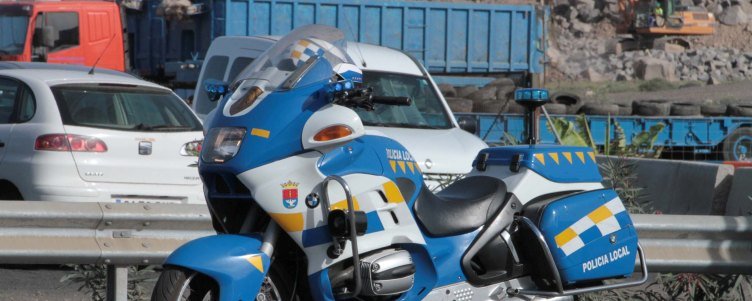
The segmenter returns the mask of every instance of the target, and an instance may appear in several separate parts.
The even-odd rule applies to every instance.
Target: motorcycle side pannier
[[[618,195],[611,188],[574,194],[535,206],[532,219],[542,234],[564,285],[569,285],[581,282],[613,278],[630,277],[634,270],[637,253],[637,234],[630,217]]]

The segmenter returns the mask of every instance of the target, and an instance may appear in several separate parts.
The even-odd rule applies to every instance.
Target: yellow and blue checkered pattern
[[[314,56],[320,56],[324,54],[324,50],[320,47],[314,43],[309,40],[305,39],[301,39],[295,44],[291,50],[291,56],[294,63],[296,67],[300,67],[310,58]]]
[[[625,208],[618,197],[617,197],[592,211],[560,233],[555,236],[556,245],[568,256],[581,248],[587,243],[598,238],[608,235],[621,229],[619,222],[616,217],[618,213],[625,212]]]

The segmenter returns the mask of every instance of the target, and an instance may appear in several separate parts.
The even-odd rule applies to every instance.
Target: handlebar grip
[[[409,97],[399,97],[377,96],[373,96],[372,98],[372,102],[378,104],[390,105],[403,106],[407,106],[411,105],[412,101]]]

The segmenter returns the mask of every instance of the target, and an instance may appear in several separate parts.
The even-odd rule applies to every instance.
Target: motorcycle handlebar
[[[403,106],[407,106],[411,105],[412,101],[409,97],[397,97],[377,96],[373,96],[371,100],[372,100],[373,103],[378,104],[390,105]]]

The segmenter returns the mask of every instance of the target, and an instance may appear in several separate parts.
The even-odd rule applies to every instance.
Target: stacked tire
[[[546,111],[550,114],[577,114],[619,116],[628,116],[632,115],[652,117],[669,116],[692,117],[710,117],[729,116],[752,117],[752,104],[746,104],[733,100],[717,101],[707,100],[702,102],[674,101],[660,99],[628,100],[618,100],[586,101],[574,93],[558,92],[551,95],[551,102],[545,105]],[[464,113],[498,113],[521,114],[525,112],[525,108],[514,101],[514,90],[518,87],[513,79],[501,77],[496,79],[481,87],[473,85],[455,86],[448,84],[439,84],[438,88],[444,96],[453,112]]]

